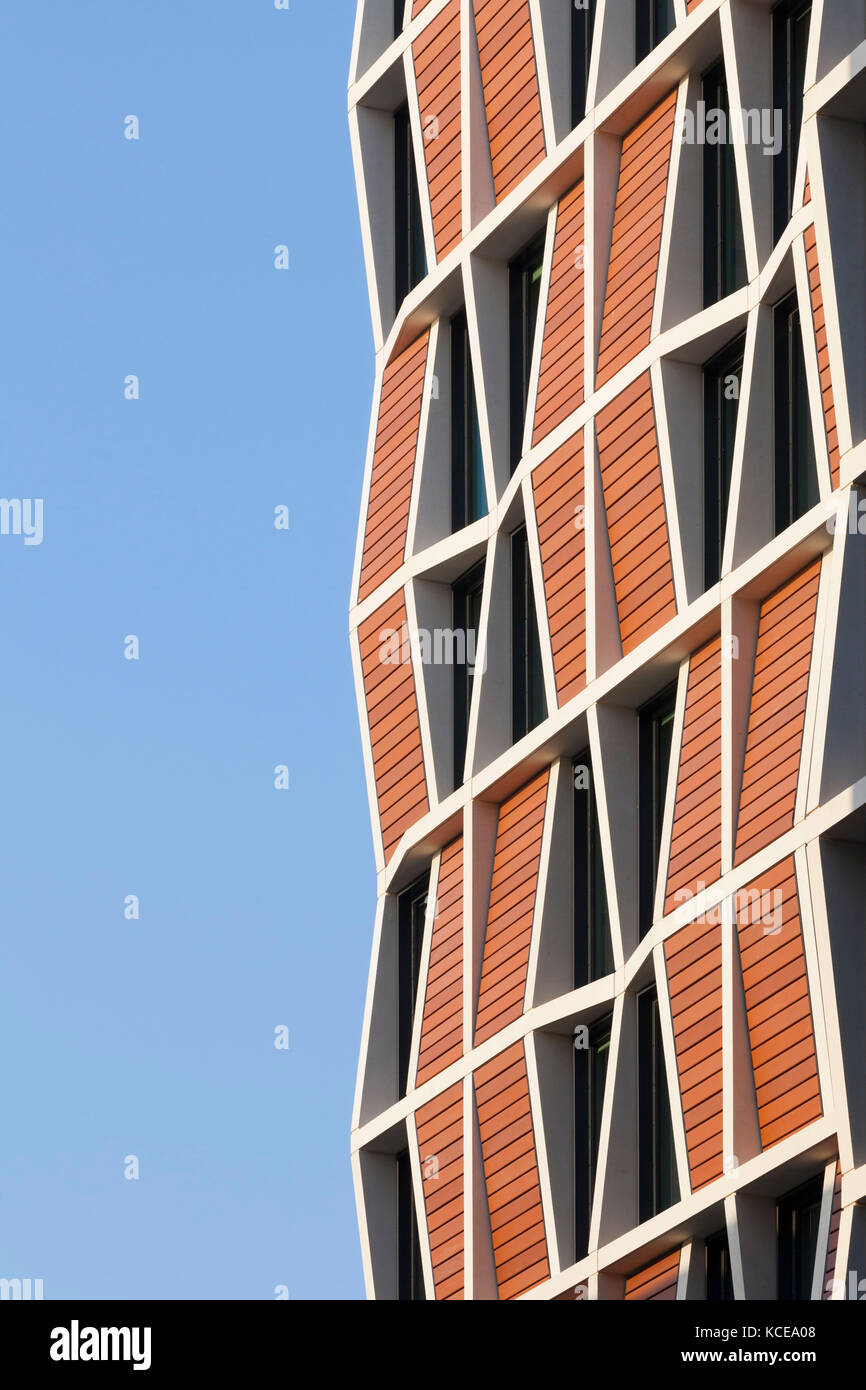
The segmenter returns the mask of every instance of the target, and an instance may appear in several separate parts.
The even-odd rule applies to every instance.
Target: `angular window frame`
[[[794,184],[801,137],[804,93],[804,78],[801,86],[800,72],[805,70],[811,23],[812,0],[783,0],[772,12],[773,84],[773,108],[782,112],[782,148],[773,158],[773,191],[774,237],[778,241],[789,221],[792,213]],[[804,31],[801,22],[809,15]]]
[[[638,1188],[640,1225],[679,1201],[679,1185],[659,1007],[656,986],[651,986],[637,996],[638,1020]]]
[[[546,233],[543,228],[509,264],[509,433],[510,467],[513,474],[522,456],[533,354],[538,325],[546,240]]]
[[[734,1296],[728,1235],[726,1226],[720,1230],[705,1238],[705,1255],[706,1301],[734,1301]]]
[[[452,624],[454,633],[464,632],[464,660],[461,664],[455,657],[453,668],[453,772],[455,789],[463,784],[474,673],[474,666],[469,665],[469,632],[475,630],[474,649],[476,657],[480,630],[480,613],[483,596],[485,565],[483,559],[452,585]]]
[[[513,532],[511,538],[512,644],[512,737],[515,744],[548,717],[537,614],[526,525]]]
[[[612,973],[614,967],[606,884],[599,830],[598,813],[590,751],[586,749],[573,760],[573,774],[579,767],[587,767],[589,778],[589,788],[574,787],[574,916],[573,987],[578,988]]]
[[[670,761],[673,755],[673,730],[676,714],[677,683],[673,682],[638,711],[639,729],[639,925],[641,939],[651,929],[657,883]],[[670,726],[670,739],[665,763],[664,731]]]
[[[415,161],[408,101],[404,101],[395,111],[393,117],[394,138],[395,196],[395,311],[398,313],[405,298],[423,279],[427,273],[427,262],[417,169]]]
[[[487,513],[487,499],[476,397],[467,319],[464,309],[451,320],[451,469],[452,491],[452,532],[458,532]]]
[[[702,368],[704,414],[704,482],[703,501],[704,523],[704,586],[706,590],[718,583],[721,575],[727,520],[729,511],[736,426],[739,404],[739,393],[734,410],[727,410],[730,403],[724,398],[729,377],[738,376],[741,394],[746,336],[744,332],[708,361]]]
[[[597,1168],[601,1126],[613,1023],[612,1013],[597,1020],[588,1027],[588,1048],[574,1050],[575,1151],[575,1259],[579,1260],[588,1253],[590,1220]]]
[[[587,114],[587,101],[589,74],[591,63],[595,8],[596,0],[589,0],[585,8],[580,8],[572,1],[571,26],[571,95],[572,99],[571,112],[571,123],[572,129],[576,128]]]
[[[410,1154],[408,1148],[396,1155],[397,1179],[398,1241],[397,1256],[398,1301],[426,1301],[426,1293],[421,1252],[420,1234],[413,1189]]]
[[[417,1007],[430,875],[428,870],[399,894],[397,907],[398,949],[398,1059],[399,1096],[403,1097],[407,1094],[409,1066],[415,1017]]]
[[[636,65],[649,55],[675,28],[676,22],[674,0],[635,0],[634,18],[635,36],[635,61]]]
[[[811,1301],[815,1264],[818,1254],[818,1238],[823,1197],[823,1176],[819,1174],[779,1198],[777,1204],[777,1301]]]
[[[774,435],[775,471],[775,525],[777,536],[820,501],[814,434],[812,424],[802,327],[796,288],[774,307]]]
[[[702,97],[707,111],[718,110],[725,112],[725,142],[705,145],[703,156],[703,252],[704,308],[709,307],[747,284],[742,220],[730,119],[730,109],[724,60],[719,60],[702,75]]]

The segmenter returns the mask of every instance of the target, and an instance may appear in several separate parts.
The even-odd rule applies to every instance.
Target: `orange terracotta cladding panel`
[[[836,1260],[842,1208],[842,1177],[841,1166],[837,1160],[831,1214],[827,1255],[825,1265],[825,1276],[822,1297],[825,1301],[829,1300],[832,1293],[836,1270]]]
[[[602,385],[649,345],[655,295],[677,98],[675,90],[623,139],[598,363],[597,384]]]
[[[432,20],[413,45],[413,56],[424,137],[425,158],[437,254],[439,261],[460,241],[462,230],[461,129],[461,67],[460,0],[451,0],[444,10]]]
[[[698,884],[708,885],[719,878],[721,871],[722,785],[721,762],[721,638],[717,637],[694,654],[690,660],[682,745],[678,773],[665,906],[665,913],[669,912],[690,894],[700,891]]]
[[[463,1130],[463,1085],[462,1080],[417,1111],[417,1141],[422,1174],[426,1216],[436,1300],[461,1300],[464,1296],[464,1153]]]
[[[430,0],[413,0],[413,5],[411,13],[411,17],[414,18],[430,3]]]
[[[816,561],[766,600],[761,606],[738,820],[735,859],[737,865],[793,827],[816,616],[821,561]]]
[[[793,857],[789,857],[739,892],[736,900],[739,944],[762,1146],[764,1150],[821,1117],[822,1112],[807,974]]]
[[[565,704],[586,686],[586,599],[583,435],[581,431],[534,469],[532,478],[550,635],[559,705]]]
[[[385,368],[380,401],[360,577],[359,602],[399,568],[404,556],[430,334],[428,330],[409,347],[393,358]]]
[[[396,846],[405,830],[429,810],[413,669],[411,660],[389,659],[389,635],[403,633],[406,620],[405,598],[401,591],[372,614],[360,627],[360,649],[379,813],[386,860]]]
[[[696,9],[701,2],[701,0],[687,0],[687,13],[691,13],[692,11]]]
[[[419,1086],[462,1056],[463,999],[463,880],[464,848],[461,836],[442,851],[422,1019],[417,1080]]]
[[[834,397],[831,376],[829,350],[826,328],[825,312],[815,229],[813,222],[807,228],[804,236],[810,285],[813,321],[815,333],[829,458],[834,489],[838,487],[840,474],[840,451]]]
[[[625,655],[676,614],[670,548],[649,373],[645,373],[610,403],[598,416],[598,445],[622,646]]]
[[[475,1041],[479,1044],[522,1015],[527,975],[549,775],[546,769],[500,805],[477,1011]]]
[[[558,203],[549,295],[546,309],[533,438],[533,445],[539,442],[584,402],[584,185],[581,181]]]
[[[534,44],[528,0],[474,0],[474,13],[496,201],[500,201],[544,158],[545,148]]]
[[[517,1043],[484,1065],[474,1074],[481,1146],[499,1299],[513,1299],[550,1277],[530,1103],[527,1070],[522,1041]]]
[[[692,1191],[696,1190],[723,1174],[722,979],[722,942],[720,925],[697,923],[680,930],[665,943],[665,950],[675,1041],[678,1074],[683,1109]]]
[[[641,1270],[627,1277],[625,1287],[625,1300],[630,1301],[676,1301],[676,1296],[680,1262],[680,1251],[677,1250]]]

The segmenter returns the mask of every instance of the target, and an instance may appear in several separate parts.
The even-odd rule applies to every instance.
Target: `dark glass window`
[[[586,108],[589,72],[591,56],[595,6],[598,0],[572,0],[572,128],[576,127],[586,115]]]
[[[635,41],[636,63],[641,61],[675,28],[674,0],[635,0]]]
[[[575,1258],[581,1259],[588,1251],[591,1208],[597,1163],[612,1024],[612,1014],[596,1022],[589,1028],[588,1047],[575,1049]]]
[[[676,695],[676,687],[672,685],[639,712],[639,862],[640,930],[643,936],[652,924],[652,919],[671,752]]]
[[[746,284],[746,273],[742,223],[729,114],[729,104],[724,65],[721,61],[703,77],[703,98],[707,110],[724,112],[723,143],[705,144],[703,163],[704,216],[704,305],[708,307]]]
[[[396,306],[398,310],[406,296],[426,274],[426,258],[418,182],[412,143],[408,104],[404,103],[394,114],[395,160],[395,236]]]
[[[400,1095],[406,1094],[414,1017],[423,945],[425,916],[430,873],[426,873],[398,897],[398,933],[399,1045]]]
[[[657,996],[654,986],[638,995],[638,1083],[639,1159],[639,1221],[643,1222],[669,1207],[678,1197],[675,1155]]]
[[[810,1301],[816,1256],[823,1184],[819,1176],[779,1199],[777,1206],[778,1271],[778,1299],[782,1301]]]
[[[774,225],[776,240],[781,235],[791,216],[794,181],[801,134],[806,60],[811,14],[811,0],[784,0],[773,12],[773,77],[774,109],[782,112],[782,145],[774,160]]]
[[[408,1150],[404,1150],[397,1158],[398,1208],[398,1250],[397,1255],[398,1277],[398,1300],[426,1300],[418,1227],[413,1191],[410,1159]]]
[[[487,504],[479,426],[468,331],[465,313],[461,313],[451,322],[451,398],[452,420],[452,530],[457,531],[480,518],[487,511]]]
[[[574,874],[574,987],[578,988],[612,972],[613,965],[608,908],[595,793],[589,749],[577,757],[574,764],[574,825],[575,839]]]
[[[708,1237],[705,1242],[706,1294],[707,1301],[733,1301],[734,1297],[727,1230],[724,1229]]]
[[[796,291],[774,308],[775,347],[774,400],[775,432],[776,527],[777,535],[818,502],[819,493],[800,316]]]
[[[394,37],[399,37],[402,32],[404,26],[405,6],[405,0],[394,0],[393,7],[393,15]]]
[[[453,585],[453,628],[455,636],[453,673],[454,703],[453,737],[454,745],[454,786],[463,784],[469,716],[479,633],[484,574],[483,563],[476,566]]]
[[[743,334],[703,367],[704,417],[704,526],[705,588],[711,588],[720,579],[731,484],[735,435],[743,368],[745,339]]]
[[[521,527],[512,536],[512,677],[513,703],[513,738],[515,743],[539,724],[546,714],[546,705],[537,619],[526,533],[525,527]]]
[[[533,350],[538,314],[544,254],[544,235],[540,234],[509,267],[510,300],[510,448],[512,473],[521,458]]]

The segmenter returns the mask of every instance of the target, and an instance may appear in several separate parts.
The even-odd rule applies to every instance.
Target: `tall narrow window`
[[[654,987],[638,995],[638,1083],[639,1161],[639,1221],[643,1222],[669,1207],[678,1197],[675,1155],[657,995]]]
[[[534,342],[538,316],[544,253],[544,234],[536,238],[509,266],[510,302],[510,448],[512,473],[521,458]]]
[[[733,465],[734,444],[743,369],[745,338],[743,334],[703,367],[704,417],[704,551],[705,587],[709,588],[718,582],[721,574]]]
[[[724,118],[718,125],[718,133],[725,137],[721,142],[704,144],[703,170],[704,216],[704,306],[710,306],[746,284],[745,253],[724,62],[719,62],[703,77],[703,98],[707,112],[721,112]]]
[[[775,389],[774,404],[775,426],[776,531],[777,535],[819,502],[819,493],[800,316],[796,291],[774,308],[775,348]]]
[[[641,936],[645,934],[652,924],[653,911],[671,753],[676,694],[676,686],[671,686],[639,712],[639,879]]]
[[[577,756],[573,767],[574,783],[574,987],[578,988],[611,972],[613,968],[610,928],[595,791],[589,749]]]
[[[595,6],[596,0],[572,0],[571,36],[572,50],[572,128],[576,127],[583,119],[586,114],[589,70],[590,68]]]
[[[516,743],[545,718],[546,707],[538,627],[525,526],[512,534],[512,649],[513,737]]]
[[[819,1176],[779,1199],[777,1206],[778,1269],[778,1300],[783,1301],[811,1301],[822,1198],[822,1180]]]
[[[451,321],[451,398],[452,420],[452,530],[457,531],[480,518],[487,511],[487,504],[476,399],[466,316],[463,312]]]
[[[707,1301],[733,1301],[734,1297],[727,1230],[722,1230],[706,1238],[705,1243],[706,1296]]]
[[[575,1047],[575,1259],[581,1259],[588,1251],[590,1217],[597,1164],[612,1025],[612,1014],[594,1023],[588,1030],[587,1047]]]
[[[774,227],[776,239],[780,237],[791,216],[795,175],[801,135],[806,62],[811,14],[811,0],[784,0],[773,12],[773,77],[774,109],[781,112],[781,147],[774,157]]]
[[[397,1155],[398,1217],[398,1245],[397,1258],[398,1280],[398,1299],[402,1301],[426,1299],[418,1227],[413,1190],[410,1157],[407,1149]]]
[[[399,37],[403,30],[404,24],[405,10],[406,0],[394,0],[393,7],[393,15],[394,37]]]
[[[640,62],[675,28],[674,0],[635,0],[635,48],[636,62]]]
[[[408,104],[404,103],[394,114],[395,180],[395,234],[396,306],[398,310],[406,296],[426,274],[426,258],[417,174],[413,149]]]
[[[398,1019],[400,1096],[405,1095],[407,1088],[410,1054],[424,935],[425,916],[430,873],[426,873],[400,895],[398,902],[398,970],[399,1014]]]
[[[453,664],[454,700],[453,721],[454,759],[454,787],[458,787],[463,784],[470,708],[479,634],[484,575],[483,563],[476,566],[453,586],[453,625],[454,641]]]

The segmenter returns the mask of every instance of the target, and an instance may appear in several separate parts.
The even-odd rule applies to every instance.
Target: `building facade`
[[[351,1143],[368,1296],[383,1299],[845,1299],[866,1297],[866,3],[839,0],[359,0],[348,103],[376,352],[375,388],[352,592],[351,639],[376,853],[378,897]]]

